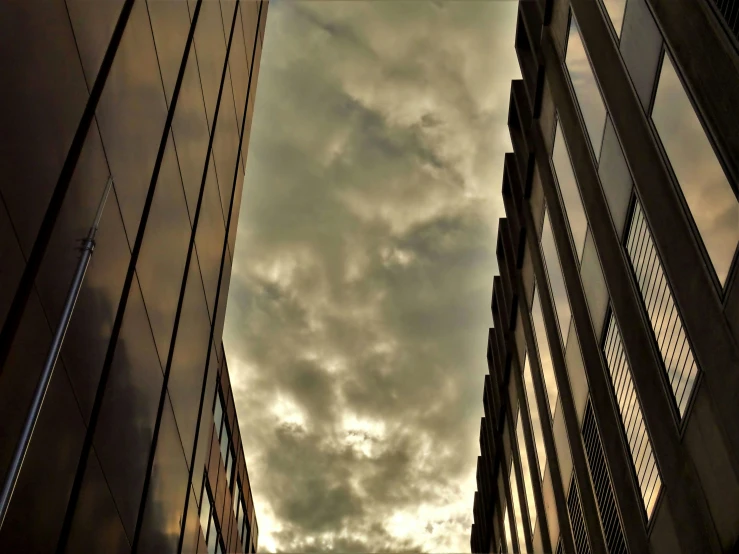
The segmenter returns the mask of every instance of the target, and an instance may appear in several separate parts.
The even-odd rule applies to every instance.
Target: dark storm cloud
[[[510,79],[519,75],[512,47],[516,2],[296,2],[280,1],[270,7],[229,298],[225,340],[260,527],[260,547],[288,552],[455,551],[468,550],[478,433],[492,277],[495,272],[495,232],[502,210],[500,198],[503,153],[509,149],[506,121]]]

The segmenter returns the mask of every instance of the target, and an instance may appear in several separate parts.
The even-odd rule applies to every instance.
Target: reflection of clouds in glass
[[[651,515],[661,486],[661,481],[654,457],[651,443],[644,423],[641,407],[633,383],[631,368],[625,356],[620,333],[615,320],[611,315],[608,325],[608,329],[604,349],[613,387],[635,470],[648,519]]]
[[[553,418],[558,394],[558,388],[556,382],[548,339],[546,333],[538,287],[536,287],[534,295],[534,300],[531,314],[536,340],[538,347],[541,369],[547,394],[548,405]]]
[[[515,524],[518,541],[519,551],[525,551],[526,546],[525,533],[523,522],[521,504],[519,496],[518,480],[513,461],[511,458],[511,463],[509,471],[509,483],[511,491],[512,500],[515,520]]]
[[[652,236],[639,202],[636,202],[626,247],[632,263],[634,273],[647,311],[680,415],[682,417],[692,390],[698,370],[676,306],[666,279],[662,265],[655,248]]]
[[[549,278],[550,288],[554,302],[554,306],[558,317],[559,327],[563,345],[567,343],[571,313],[564,281],[563,273],[559,258],[557,253],[548,211],[546,210],[541,241],[541,248]]]
[[[600,149],[605,124],[606,110],[584,47],[574,15],[571,18],[567,48],[566,63],[593,150],[597,155]]]
[[[739,203],[720,165],[697,116],[668,56],[664,58],[652,114],[653,120],[684,196],[721,283],[725,282],[739,238]]]
[[[516,437],[518,445],[526,497],[525,501],[528,511],[530,526],[532,533],[534,533],[537,517],[536,507],[535,502],[529,462],[529,452],[525,441],[520,409],[518,409],[516,419]]]
[[[623,23],[625,8],[626,4],[626,0],[603,0],[607,13],[615,30],[617,35],[620,36]]]
[[[552,156],[552,162],[562,197],[565,211],[570,228],[578,261],[582,255],[587,227],[587,222],[578,187],[561,128],[557,122],[554,146]]]
[[[523,379],[525,387],[526,396],[529,413],[531,419],[535,449],[537,459],[540,478],[543,477],[546,464],[546,454],[544,446],[542,425],[536,400],[534,385],[528,360],[528,355],[526,352],[524,359]]]

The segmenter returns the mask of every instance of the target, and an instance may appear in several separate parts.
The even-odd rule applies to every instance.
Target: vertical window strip
[[[626,246],[632,265],[632,269],[644,303],[662,359],[668,381],[681,419],[684,414],[698,374],[698,368],[660,260],[640,203],[636,200]]]
[[[628,554],[621,520],[618,511],[612,484],[606,464],[600,436],[590,400],[588,400],[583,421],[582,435],[600,515],[607,546],[610,554]]]
[[[539,292],[539,287],[535,285],[534,298],[531,314],[534,329],[533,329],[538,350],[542,375],[545,386],[550,415],[553,419],[557,403],[558,395],[558,389],[551,356],[551,352],[544,321],[542,307]]]
[[[519,548],[522,552],[526,547],[526,537],[525,528],[523,522],[523,517],[522,502],[525,502],[525,499],[521,499],[519,495],[519,484],[517,474],[515,470],[515,461],[512,456],[509,471],[509,485],[511,490],[511,494],[513,507],[513,513]],[[518,407],[516,412],[518,417]]]
[[[611,315],[608,323],[605,343],[603,348],[611,379],[614,395],[617,401],[625,435],[628,443],[633,465],[643,501],[647,519],[651,517],[661,484],[661,480],[654,456],[651,441],[648,435],[644,422],[641,408],[633,382],[630,366],[626,358],[621,337],[615,318]]]
[[[508,510],[507,504],[504,510],[504,518],[503,516],[504,524],[504,531],[506,546],[506,552],[513,553],[513,551],[510,520]]]
[[[562,200],[562,205],[570,231],[570,235],[574,244],[576,257],[579,263],[582,258],[587,230],[587,220],[569,152],[562,129],[557,118],[555,136],[551,159],[553,172]]]
[[[551,225],[548,209],[545,209],[540,245],[546,271],[557,317],[559,332],[563,346],[567,344],[568,333],[570,327],[571,311],[561,264],[554,239],[554,232]]]
[[[669,54],[665,53],[659,75],[651,117],[671,166],[682,195],[721,285],[725,286],[739,242],[739,200],[731,185],[705,130],[677,73]]]
[[[524,359],[523,380],[525,388],[525,395],[531,421],[534,442],[534,446],[537,463],[539,482],[543,478],[547,463],[546,454],[543,437],[543,425],[537,403],[531,370],[528,359],[528,353],[524,353]]]
[[[520,409],[517,409],[516,428],[516,435],[521,464],[526,497],[525,501],[528,511],[530,526],[532,535],[536,529],[537,515],[532,478],[531,475],[530,458],[528,448],[525,441],[523,425],[522,424],[522,415]]]
[[[570,21],[565,58],[565,62],[585,126],[586,134],[589,139],[593,152],[596,158],[599,154],[605,128],[606,114],[606,108],[603,100],[581,37],[578,24],[570,9]]]
[[[568,511],[570,518],[575,545],[576,554],[591,554],[591,552],[584,521],[579,493],[573,476],[571,480],[569,490],[567,502]]]

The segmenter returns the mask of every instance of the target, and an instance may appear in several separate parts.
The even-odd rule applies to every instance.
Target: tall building
[[[491,310],[494,324],[487,343],[488,374],[485,378],[471,545],[472,552],[678,553],[739,551],[739,291],[737,244],[739,240],[739,134],[735,112],[739,102],[739,54],[735,3],[718,0],[531,0],[519,2],[515,44],[523,79],[512,82],[508,123],[514,152],[505,156],[502,193],[507,217],[500,220],[497,244],[499,274],[494,280]]]
[[[221,339],[268,5],[266,1],[238,0],[10,0],[0,2],[1,105],[0,257],[0,475],[6,476],[78,261],[77,240],[86,237],[109,178],[114,183],[102,213],[95,249],[0,534],[0,552],[174,552],[256,551],[257,529]]]

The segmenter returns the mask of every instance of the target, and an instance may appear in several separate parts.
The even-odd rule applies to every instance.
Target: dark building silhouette
[[[115,184],[103,212],[96,246],[0,536],[0,552],[231,552],[255,552],[258,531],[221,339],[268,5],[264,0],[70,0],[28,1],[0,1],[0,73],[0,130],[0,326],[0,474],[5,477],[77,263],[76,242],[87,234],[109,175]]]
[[[487,344],[489,374],[485,376],[471,552],[678,553],[739,551],[739,298],[737,247],[739,240],[739,136],[736,113],[739,102],[739,51],[736,33],[736,3],[713,0],[532,0],[519,2],[515,44],[523,79],[512,82],[508,123],[514,152],[505,156],[502,193],[507,217],[500,220],[497,244],[499,275],[494,278],[492,301],[493,326]]]

